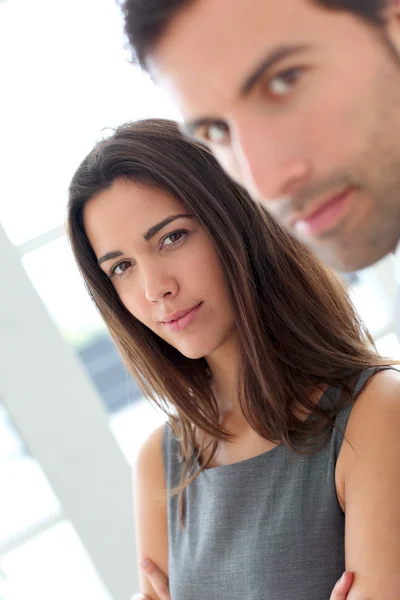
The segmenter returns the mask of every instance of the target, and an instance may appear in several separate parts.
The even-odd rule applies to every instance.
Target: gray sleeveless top
[[[171,600],[328,600],[334,585],[345,569],[344,550],[345,517],[338,502],[335,485],[335,466],[351,410],[350,406],[339,412],[334,429],[328,444],[318,453],[308,456],[296,454],[282,444],[263,454],[235,464],[205,470],[185,490],[185,528],[180,530],[177,497],[168,498],[169,571]],[[180,482],[179,444],[172,434],[170,427],[166,425],[163,437],[163,451],[167,488],[171,489]],[[329,387],[318,403],[323,410],[329,409],[339,396],[339,390]],[[362,372],[354,391],[354,399],[369,379],[378,369],[369,369]]]

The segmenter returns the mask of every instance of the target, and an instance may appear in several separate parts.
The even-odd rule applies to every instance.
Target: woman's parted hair
[[[195,449],[201,455],[203,468],[209,464],[219,440],[228,440],[232,437],[219,423],[218,407],[212,392],[206,361],[188,359],[133,317],[121,302],[112,284],[98,265],[84,228],[83,213],[89,199],[122,178],[164,190],[179,200],[210,234],[221,262],[239,336],[237,388],[239,402],[251,427],[264,438],[285,444],[296,451],[305,448],[310,440],[326,439],[337,411],[351,399],[350,381],[364,368],[386,364],[368,345],[367,336],[342,286],[331,272],[304,246],[289,235],[240,187],[227,176],[207,148],[182,136],[174,122],[158,119],[149,119],[120,126],[109,138],[99,142],[77,169],[70,185],[68,211],[68,229],[71,246],[90,295],[101,313],[128,368],[145,395],[169,415],[183,452],[181,491],[200,471],[193,473]],[[327,413],[321,411],[310,398],[310,391],[328,384],[342,388],[342,400]],[[210,435],[215,442],[208,448],[195,448],[195,428]],[[296,404],[312,412],[314,417],[305,422],[293,414]]]
[[[120,3],[124,17],[126,34],[135,60],[145,69],[147,68],[147,60],[151,54],[154,47],[177,15],[197,0],[121,0]],[[317,4],[328,10],[337,11],[344,11],[352,13],[374,27],[381,27],[383,23],[383,10],[386,4],[386,0],[307,0],[312,3]]]

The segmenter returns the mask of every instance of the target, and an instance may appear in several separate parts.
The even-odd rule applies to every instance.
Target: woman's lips
[[[166,322],[163,322],[163,326],[170,332],[173,333],[180,331],[186,328],[192,323],[201,307],[203,303],[201,303],[186,313],[181,317],[175,320],[170,321]]]

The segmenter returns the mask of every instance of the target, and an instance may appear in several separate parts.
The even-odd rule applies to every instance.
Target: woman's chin
[[[197,351],[193,349],[194,350],[188,350],[186,349],[185,351],[181,350],[179,350],[185,357],[189,359],[196,360],[202,358],[204,358],[205,354],[204,352]]]
[[[210,350],[209,347],[202,346],[196,345],[186,345],[186,344],[176,348],[181,354],[189,359],[196,360],[204,357],[208,355]]]

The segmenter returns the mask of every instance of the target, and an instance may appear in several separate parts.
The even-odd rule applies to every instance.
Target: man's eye
[[[116,277],[120,277],[129,269],[131,265],[131,261],[122,261],[116,265],[112,267],[111,271],[110,276],[111,277],[115,275]]]
[[[222,123],[217,123],[211,124],[204,129],[203,137],[208,143],[217,145],[226,144],[229,140],[229,128],[225,123],[221,122]]]
[[[294,68],[283,72],[270,79],[268,86],[269,90],[274,96],[281,97],[287,95],[297,83],[302,71],[300,68]]]

